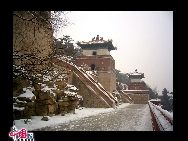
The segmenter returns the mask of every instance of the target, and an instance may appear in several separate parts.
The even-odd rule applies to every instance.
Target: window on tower
[[[95,51],[93,51],[92,55],[97,55],[97,52]]]
[[[91,66],[90,66],[92,71],[95,70],[95,66],[96,68],[95,64],[91,64]]]

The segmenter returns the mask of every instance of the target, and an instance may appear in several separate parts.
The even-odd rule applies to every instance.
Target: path
[[[55,126],[47,127],[36,130],[39,131],[152,131],[151,117],[149,109],[149,106],[146,104],[130,104],[130,105],[124,108],[114,111],[107,113],[103,113],[98,115],[92,116],[69,122],[69,123],[60,124]]]

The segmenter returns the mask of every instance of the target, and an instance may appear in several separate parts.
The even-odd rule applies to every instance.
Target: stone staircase
[[[91,90],[93,94],[94,94],[98,97],[103,101],[106,103],[107,107],[111,107],[115,108],[117,106],[118,102],[112,94],[107,91],[99,84],[89,75],[83,70],[79,68],[75,65],[72,63],[67,62],[63,60],[61,60],[57,58],[53,58],[53,60],[54,64],[65,67],[65,66],[73,71],[78,77],[86,86],[89,90]]]

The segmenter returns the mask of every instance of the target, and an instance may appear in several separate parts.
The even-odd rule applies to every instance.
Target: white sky
[[[70,21],[75,24],[70,25],[59,32],[55,37],[61,37],[64,35],[69,35],[76,41],[89,41],[97,35],[102,36],[104,40],[111,39],[113,40],[113,45],[117,47],[117,50],[111,51],[111,55],[114,57],[116,69],[122,70],[120,72],[127,73],[132,72],[136,69],[138,69],[138,72],[142,72],[145,74],[145,78],[143,80],[153,88],[157,87],[157,88],[161,94],[162,89],[165,88],[170,91],[173,91],[173,11],[72,11],[67,15]]]

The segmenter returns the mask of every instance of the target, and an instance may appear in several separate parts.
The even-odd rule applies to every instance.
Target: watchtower
[[[110,51],[115,49],[117,48],[113,46],[112,41],[113,40],[104,40],[103,37],[99,37],[99,35],[97,35],[97,37],[92,38],[92,40],[88,42],[78,42],[77,45],[81,47],[83,51],[81,56],[77,57],[75,61],[75,64],[78,66],[82,66],[80,65],[86,64],[89,66],[91,71],[96,71],[98,76],[98,80],[103,86],[107,91],[112,92],[114,91],[112,90],[116,90],[116,82],[115,65],[115,61],[111,55],[110,56]]]

